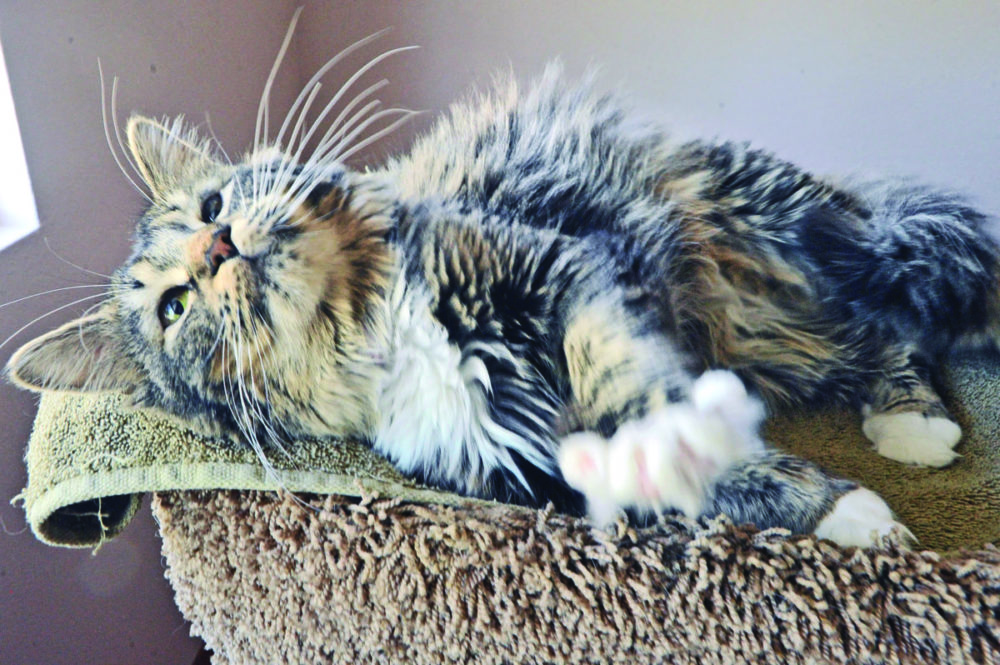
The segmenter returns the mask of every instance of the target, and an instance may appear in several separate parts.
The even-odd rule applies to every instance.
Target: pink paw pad
[[[672,405],[636,421],[625,423],[609,441],[592,432],[577,433],[565,438],[560,446],[559,465],[567,482],[586,496],[591,517],[600,522],[607,522],[623,507],[632,507],[654,511],[676,508],[693,517],[700,513],[711,484],[732,464],[763,446],[756,434],[762,415],[761,407],[748,396],[740,380],[728,372],[708,372],[694,383],[691,402]]]

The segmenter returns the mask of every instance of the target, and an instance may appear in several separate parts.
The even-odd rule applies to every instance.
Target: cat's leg
[[[649,310],[630,308],[613,289],[582,304],[569,319],[564,332],[563,349],[570,392],[559,430],[570,435],[561,439],[557,455],[563,478],[586,496],[590,516],[601,523],[613,518],[623,506],[635,506],[657,511],[671,507],[696,512],[703,505],[708,486],[727,467],[745,455],[748,448],[760,448],[756,435],[761,409],[750,401],[740,380],[728,372],[714,372],[699,381],[692,380],[685,358],[655,326],[644,320]]]
[[[710,371],[695,381],[684,368],[685,360],[670,342],[609,293],[606,298],[592,300],[572,315],[564,332],[563,349],[571,392],[563,430],[571,433],[560,441],[558,455],[560,470],[567,483],[584,494],[590,514],[598,522],[610,520],[624,507],[644,512],[677,509],[692,517],[725,513],[739,523],[752,522],[763,528],[782,527],[797,533],[815,533],[844,545],[870,544],[896,528],[907,534],[880,497],[849,482],[832,478],[804,460],[765,450],[757,434],[762,412],[735,375],[725,371]]]
[[[897,362],[874,380],[869,388],[869,403],[864,406],[863,432],[874,444],[878,453],[886,457],[905,463],[936,467],[943,467],[953,462],[958,456],[953,449],[961,438],[961,429],[949,416],[945,407],[930,382],[927,373],[906,354],[898,355]]]
[[[675,405],[623,426],[608,440],[595,433],[578,433],[564,439],[560,452],[560,466],[567,481],[587,497],[590,517],[600,524],[610,521],[625,507],[643,513],[677,510],[690,517],[726,514],[737,523],[752,523],[763,529],[778,527],[797,533],[812,533],[845,546],[869,546],[896,530],[908,543],[913,535],[893,517],[892,511],[878,495],[849,481],[831,477],[806,460],[765,449],[756,435],[761,413],[734,374],[716,371],[705,374],[694,383],[690,403]]]
[[[707,503],[706,515],[724,513],[737,523],[753,523],[762,529],[774,527],[786,528],[795,533],[814,533],[820,538],[831,540],[842,546],[874,546],[885,536],[895,532],[909,546],[915,541],[911,532],[895,519],[891,510],[882,498],[875,493],[852,482],[830,476],[810,462],[769,449],[734,465],[715,482]]]

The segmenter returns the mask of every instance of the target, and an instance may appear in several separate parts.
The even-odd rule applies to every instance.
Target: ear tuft
[[[200,137],[195,129],[186,125],[181,115],[173,119],[158,120],[139,115],[129,117],[126,132],[128,148],[137,171],[155,198],[162,199],[170,189],[215,165],[209,143]]]
[[[101,391],[105,389],[132,393],[143,379],[139,366],[125,354],[121,343],[116,337],[108,312],[104,309],[95,314],[72,321],[24,345],[11,358],[7,366],[8,376],[14,383],[31,390]]]

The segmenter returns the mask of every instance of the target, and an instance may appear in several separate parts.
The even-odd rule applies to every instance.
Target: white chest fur
[[[390,459],[404,472],[421,472],[429,479],[452,481],[461,489],[473,492],[494,469],[505,469],[527,487],[527,483],[511,455],[512,450],[539,467],[552,470],[551,457],[539,451],[537,445],[498,424],[491,416],[490,401],[492,389],[489,373],[482,357],[490,355],[509,356],[507,349],[479,344],[464,352],[449,340],[445,328],[431,316],[428,295],[399,284],[393,291],[389,304],[387,370],[377,397],[379,420],[376,428],[375,449]]]

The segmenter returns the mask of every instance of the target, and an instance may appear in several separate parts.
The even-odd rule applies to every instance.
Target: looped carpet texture
[[[310,497],[303,502],[289,495],[255,492],[191,492],[158,494],[154,502],[177,604],[217,655],[213,663],[699,663],[1000,663],[1000,551],[993,547],[952,557],[901,550],[888,541],[880,550],[841,549],[826,541],[732,526],[724,517],[700,523],[673,520],[651,529],[635,530],[620,522],[612,532],[593,529],[584,521],[549,512],[485,506],[433,506],[379,498]]]

